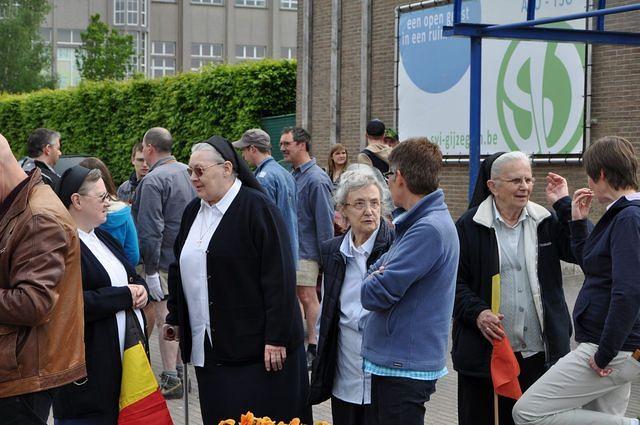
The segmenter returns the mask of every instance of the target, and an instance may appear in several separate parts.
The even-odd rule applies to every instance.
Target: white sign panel
[[[528,153],[545,154],[581,153],[583,148],[585,72],[585,48],[584,44],[556,43],[483,39],[481,154],[487,154],[502,151],[520,150]],[[453,23],[453,4],[403,12],[399,19],[398,112],[398,128],[401,139],[418,136],[426,136],[440,147],[445,155],[469,155],[469,76],[470,43],[467,38],[451,38],[442,36],[442,27]],[[499,24],[526,20],[527,0],[463,0],[462,22]],[[586,0],[538,0],[536,18],[555,16],[586,11]],[[585,29],[585,20],[554,24],[556,27]]]

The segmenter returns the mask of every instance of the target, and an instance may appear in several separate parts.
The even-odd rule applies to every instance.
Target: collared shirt
[[[180,257],[180,267],[183,291],[188,308],[192,340],[191,362],[195,366],[204,367],[204,349],[205,331],[209,337],[209,341],[213,341],[211,336],[209,307],[210,303],[208,288],[207,253],[210,241],[227,210],[240,191],[242,184],[238,178],[223,197],[213,206],[202,199],[200,209],[190,229]]]
[[[500,252],[501,301],[500,306],[500,312],[504,315],[503,326],[514,352],[520,352],[526,358],[544,350],[541,327],[536,310],[525,261],[524,221],[531,219],[525,207],[517,222],[514,226],[507,224],[500,214],[494,202],[493,206],[495,215],[494,226]]]
[[[123,287],[128,285],[128,276],[125,268],[121,262],[105,244],[98,238],[93,230],[88,233],[78,228],[78,233],[79,237],[108,273],[112,287]],[[125,331],[126,319],[125,310],[121,310],[116,313],[116,318],[119,341],[120,354],[123,355],[125,339]],[[134,309],[135,315],[141,327],[144,322],[141,313],[139,309]]]
[[[314,158],[292,171],[296,183],[298,199],[297,208],[299,251],[298,258],[308,260],[319,261],[321,243],[332,238],[334,234],[333,226],[334,208],[331,196],[333,184],[328,176],[321,168],[316,165],[316,159]]]
[[[368,239],[360,247],[356,247],[353,241],[353,235],[351,229],[347,232],[340,247],[340,251],[346,261],[345,275],[340,294],[340,310],[337,357],[336,368],[332,392],[333,396],[348,403],[361,404],[371,404],[371,375],[363,371],[362,366],[363,359],[361,354],[362,334],[361,322],[369,312],[363,308],[360,300],[362,283],[367,274],[367,260],[373,249],[378,232],[379,226]]]
[[[437,371],[421,371],[402,369],[394,369],[375,364],[365,358],[363,367],[364,371],[370,374],[378,376],[407,378],[424,381],[428,381],[440,379],[448,374],[448,370],[446,366],[442,369]]]
[[[627,195],[622,195],[629,201],[631,201],[640,200],[640,192],[635,192],[635,193]],[[619,198],[613,202],[607,205],[606,210],[609,210],[611,206],[617,202],[621,197]]]
[[[293,257],[297,265],[298,251],[298,230],[297,207],[297,193],[295,180],[289,172],[277,163],[273,157],[268,157],[259,163],[254,173],[257,179],[266,191],[267,194],[281,212],[290,236]]]

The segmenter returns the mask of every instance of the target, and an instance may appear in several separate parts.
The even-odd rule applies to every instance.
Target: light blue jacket
[[[273,157],[269,157],[261,162],[257,167],[255,171],[255,176],[265,190],[268,196],[279,209],[287,226],[287,230],[289,233],[294,261],[297,265],[298,253],[298,229],[297,206],[297,193],[295,181],[292,175],[275,161]]]
[[[126,257],[134,268],[139,263],[139,248],[137,231],[135,227],[130,206],[125,206],[117,210],[107,212],[107,221],[98,227],[106,231],[118,241],[122,245]]]
[[[362,306],[371,311],[364,326],[363,347],[363,357],[371,362],[384,367],[417,371],[433,371],[443,369],[446,365],[447,347],[451,324],[459,255],[459,243],[455,226],[445,203],[442,190],[437,190],[422,199],[396,221],[396,238],[389,250],[370,269],[371,274],[364,280],[361,292]]]

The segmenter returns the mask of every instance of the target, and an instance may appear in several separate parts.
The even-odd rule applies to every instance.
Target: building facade
[[[333,143],[346,144],[351,158],[365,145],[364,130],[369,119],[378,118],[392,127],[396,127],[395,98],[395,7],[412,3],[407,0],[363,0],[358,2],[342,0],[299,0],[298,39],[297,123],[308,128],[312,136],[313,152],[321,165],[326,164],[329,150]],[[592,48],[590,63],[590,118],[585,125],[590,134],[589,140],[594,141],[605,135],[618,135],[629,139],[640,153],[640,48],[629,46],[597,45]],[[441,181],[448,204],[455,219],[467,209],[468,167],[464,160],[446,162]],[[579,163],[565,163],[560,159],[554,162],[535,162],[533,169],[537,181],[532,200],[545,205],[545,176],[551,171],[561,174],[568,179],[570,192],[587,185],[584,169]],[[606,30],[635,32],[640,25],[640,12],[606,16]],[[637,0],[609,0],[605,6],[612,7],[637,3]],[[596,215],[602,213],[602,208],[596,205]]]
[[[267,58],[296,58],[296,19],[298,0],[52,0],[52,9],[41,28],[42,38],[52,46],[52,71],[58,75],[60,87],[78,85],[80,77],[75,61],[75,51],[81,44],[80,33],[89,25],[91,15],[98,13],[109,26],[133,37],[136,53],[132,60],[132,70],[153,78],[200,69],[204,65],[210,63],[233,63],[245,60],[257,60]]]

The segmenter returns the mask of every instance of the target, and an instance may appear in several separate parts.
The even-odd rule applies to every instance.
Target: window
[[[294,47],[282,47],[281,50],[281,58],[290,59],[295,59],[296,57],[296,48]]]
[[[280,5],[281,9],[293,10],[297,10],[298,6],[298,0],[280,0]]]
[[[176,60],[175,61],[176,42],[152,41],[151,64],[151,76],[154,78],[175,74]]]
[[[58,47],[56,57],[57,58],[56,65],[56,70],[60,87],[62,88],[79,85],[80,80],[80,74],[77,67],[75,52],[76,49],[71,47]]]
[[[140,72],[146,75],[147,67],[146,55],[147,49],[147,33],[143,32],[142,31],[141,36],[139,56],[139,61],[140,66],[139,68]]]
[[[45,44],[49,45],[52,41],[52,29],[50,28],[40,28],[39,31],[40,36],[44,44]]]
[[[145,27],[146,26],[147,8],[147,0],[141,0],[140,3],[140,14],[141,26]]]
[[[191,0],[191,3],[194,4],[213,5],[224,5],[224,0]]]
[[[191,54],[191,70],[196,71],[208,63],[219,62],[222,60],[223,50],[223,44],[199,43],[192,43]]]
[[[129,77],[135,72],[139,71],[139,63],[140,41],[140,33],[136,31],[131,32],[127,32],[126,34],[132,36],[133,42],[134,52],[132,56],[130,57],[130,61],[128,65],[128,71],[127,73]]]
[[[64,45],[78,45],[82,44],[81,35],[81,30],[69,29],[58,29],[57,33],[58,37],[57,43]]]
[[[130,25],[138,25],[138,0],[127,0],[127,24]]]
[[[238,6],[259,7],[263,8],[266,7],[266,0],[235,0],[235,5]]]
[[[241,45],[236,45],[236,59],[265,59],[266,47],[264,46]]]
[[[126,0],[114,0],[114,25],[125,25],[126,5]]]

